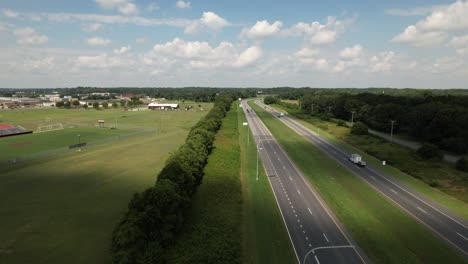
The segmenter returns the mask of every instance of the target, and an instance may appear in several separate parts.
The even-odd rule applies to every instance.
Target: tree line
[[[183,145],[174,153],[170,156],[157,178],[155,186],[147,189],[141,193],[135,193],[128,205],[128,209],[113,231],[111,243],[112,263],[164,263],[163,250],[173,242],[177,233],[184,223],[187,210],[190,206],[192,196],[202,182],[204,174],[204,168],[207,163],[208,156],[212,149],[215,135],[222,125],[222,121],[235,98],[232,94],[224,93],[217,96],[213,107],[190,131]]]

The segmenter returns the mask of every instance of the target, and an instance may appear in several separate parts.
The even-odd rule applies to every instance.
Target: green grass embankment
[[[369,186],[333,160],[304,138],[295,133],[275,117],[251,101],[250,104],[297,165],[316,188],[327,203],[370,259],[376,263],[465,263],[466,261],[451,248],[413,219],[408,216]]]

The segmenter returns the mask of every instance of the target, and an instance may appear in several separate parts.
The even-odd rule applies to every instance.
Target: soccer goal
[[[54,124],[39,126],[36,128],[35,133],[46,132],[58,130],[60,130],[64,129],[64,127],[62,123],[56,123]]]

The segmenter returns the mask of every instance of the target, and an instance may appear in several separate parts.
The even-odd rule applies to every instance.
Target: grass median
[[[284,148],[288,154],[317,189],[321,195],[360,246],[374,263],[465,263],[466,261],[447,245],[421,225],[401,211],[369,186],[333,160],[304,138],[300,136],[275,117],[251,101],[251,105],[265,124]]]

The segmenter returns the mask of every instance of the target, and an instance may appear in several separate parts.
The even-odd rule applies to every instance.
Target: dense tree
[[[427,160],[430,159],[434,159],[438,160],[442,159],[443,155],[443,154],[437,146],[432,144],[426,143],[425,143],[417,150],[417,154],[422,158]]]
[[[87,103],[86,105],[85,103],[83,106],[84,109],[87,109],[88,107]]]
[[[99,103],[98,102],[94,102],[93,104],[93,108],[95,109],[99,109]]]
[[[267,104],[275,104],[279,102],[279,98],[278,97],[270,96],[266,96],[264,99],[264,103]]]
[[[56,102],[55,106],[56,104],[56,107],[63,107],[64,105],[65,104],[61,101],[57,102]]]
[[[72,104],[74,105],[72,106],[79,106],[80,104],[80,102],[76,100],[75,101],[74,100]]]
[[[108,108],[109,104],[108,106],[108,102],[103,102],[102,104],[103,108]]]
[[[356,135],[367,135],[368,133],[368,128],[364,123],[360,122],[356,122],[351,128],[350,133]]]
[[[465,157],[463,157],[459,159],[456,163],[456,168],[461,171],[468,172],[468,159]]]

